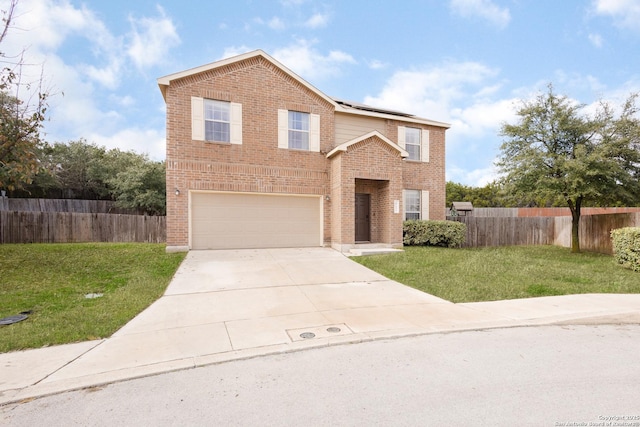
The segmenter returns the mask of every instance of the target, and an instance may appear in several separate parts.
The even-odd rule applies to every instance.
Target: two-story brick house
[[[264,52],[259,50],[160,78],[158,83],[166,103],[167,143],[166,161],[167,179],[167,250],[329,246],[345,252],[362,243],[391,247],[402,246],[402,223],[405,218],[445,219],[445,134],[448,124],[332,98],[324,94]]]

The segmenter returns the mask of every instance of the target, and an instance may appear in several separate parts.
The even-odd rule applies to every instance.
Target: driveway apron
[[[583,318],[636,321],[640,312],[640,295],[582,295],[480,303],[454,304],[390,280],[354,262],[339,252],[326,248],[192,251],[185,258],[163,296],[108,339],[0,355],[4,380],[0,381],[0,403],[180,369],[190,368],[237,359],[330,345],[437,332],[556,323]]]

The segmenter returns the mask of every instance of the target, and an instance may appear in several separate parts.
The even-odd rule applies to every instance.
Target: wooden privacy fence
[[[554,244],[554,218],[483,217],[472,217],[457,217],[456,221],[463,222],[467,227],[467,233],[466,240],[462,247],[500,246],[521,245],[541,245]]]
[[[517,245],[555,245],[567,247],[571,247],[571,217],[478,217],[458,217],[454,219],[467,225],[466,241],[462,247],[504,246]],[[610,237],[611,230],[619,228],[640,226],[640,213],[619,213],[621,214],[583,215],[580,221],[580,244],[582,250],[609,254],[613,253]]]
[[[469,216],[482,217],[548,217],[571,216],[569,207],[545,208],[489,208],[475,207]],[[584,207],[581,212],[583,217],[588,216],[606,214],[633,213],[640,212],[640,207]],[[450,210],[447,208],[447,216],[450,216]]]
[[[84,242],[131,242],[164,243],[166,239],[166,217],[160,216],[127,215],[94,213],[48,212],[14,212],[0,211],[0,243],[61,243]]]
[[[16,198],[0,197],[0,211],[46,212],[65,212],[88,213],[134,214],[140,214],[136,210],[124,209],[116,207],[115,202],[108,200],[90,200],[68,199],[42,199]]]

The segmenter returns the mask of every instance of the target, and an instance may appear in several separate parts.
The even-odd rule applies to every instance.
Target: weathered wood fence
[[[467,227],[467,232],[466,241],[463,247],[497,246],[524,245],[541,245],[554,244],[554,229],[555,223],[554,218],[483,217],[472,217],[459,217],[455,220],[465,223]]]
[[[0,197],[0,211],[42,212],[65,212],[88,213],[134,214],[139,214],[134,210],[124,209],[116,207],[115,202],[106,200],[89,200],[67,199],[42,199],[16,198]]]
[[[571,243],[571,217],[482,217],[470,216],[468,217],[458,217],[454,219],[467,225],[466,241],[463,247],[503,246],[516,245],[543,245],[547,244],[570,247]],[[610,237],[611,230],[619,228],[640,226],[640,213],[621,213],[617,214],[591,215],[582,215],[580,223],[580,238],[581,250],[611,254],[612,248]]]
[[[474,208],[470,215],[477,217],[549,217],[572,216],[568,207],[558,207],[556,208]],[[606,214],[631,213],[640,212],[640,207],[586,207],[581,210],[582,217],[586,216]],[[450,215],[450,210],[447,208],[447,215]]]
[[[0,243],[61,243],[84,242],[135,242],[162,243],[166,241],[166,217],[159,216],[130,215],[95,213],[56,212],[17,212],[0,211]]]

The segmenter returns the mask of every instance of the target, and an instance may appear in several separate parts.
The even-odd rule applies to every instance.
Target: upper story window
[[[230,142],[230,104],[229,102],[206,99],[204,101],[205,141]]]
[[[429,130],[411,127],[398,126],[398,144],[407,151],[409,155],[407,159],[409,160],[425,162],[429,162],[429,153],[430,149],[429,140],[430,135]]]
[[[318,114],[308,113],[291,110],[278,109],[278,148],[315,152],[320,152],[320,117]]]
[[[192,135],[193,140],[225,143],[238,144],[242,144],[242,104],[231,102],[200,98],[202,97],[191,97],[191,113]]]
[[[405,148],[409,155],[408,159],[412,160],[421,161],[421,129],[408,127],[405,130]]]
[[[292,149],[309,150],[309,114],[295,111],[288,111],[288,148]]]

